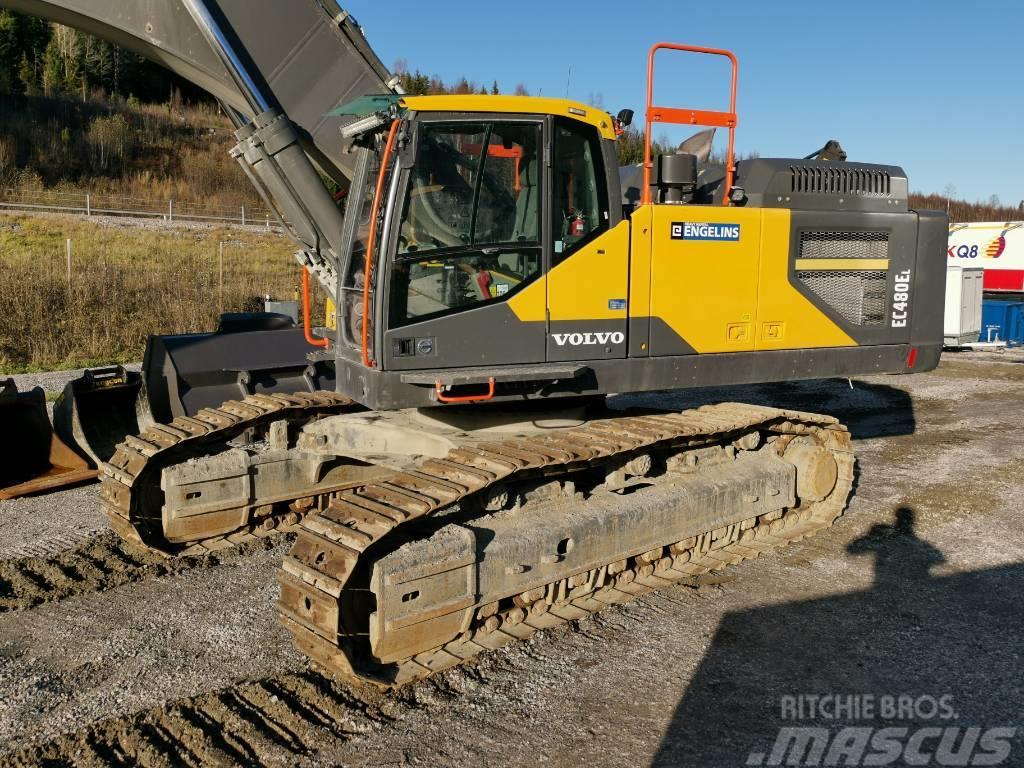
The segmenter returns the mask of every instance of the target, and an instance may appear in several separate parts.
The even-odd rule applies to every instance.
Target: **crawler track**
[[[102,721],[39,746],[28,747],[0,758],[0,763],[12,766],[56,765],[157,767],[168,766],[212,766],[281,764],[282,754],[303,755],[315,750],[327,736],[343,740],[389,720],[387,706],[369,692],[352,691],[314,672],[304,672],[239,684],[129,716]]]
[[[151,553],[167,556],[193,556],[230,548],[290,529],[299,520],[299,511],[289,509],[287,503],[275,505],[274,510],[229,535],[220,534],[182,544],[174,544],[163,537],[159,503],[153,501],[153,494],[160,489],[160,471],[165,467],[185,460],[221,445],[251,429],[258,428],[278,419],[300,420],[338,413],[353,407],[352,400],[331,392],[314,392],[289,395],[251,395],[240,401],[229,401],[214,409],[203,409],[193,418],[180,416],[167,425],[155,424],[138,436],[129,436],[118,446],[110,461],[101,467],[100,504],[115,531],[124,539]]]
[[[426,460],[414,471],[396,473],[388,479],[338,494],[324,511],[310,514],[297,526],[299,535],[278,576],[283,588],[279,604],[282,622],[292,633],[299,649],[331,672],[388,686],[401,685],[456,665],[484,651],[527,638],[536,631],[572,621],[676,581],[742,561],[830,526],[843,511],[852,486],[854,465],[847,430],[830,417],[738,404],[722,404],[676,414],[622,417],[534,439],[516,439],[453,450],[445,460]],[[734,440],[753,431],[764,433],[781,450],[795,437],[806,436],[833,453],[839,474],[832,493],[821,501],[751,519],[637,555],[545,586],[533,600],[510,599],[477,608],[472,625],[456,638],[404,660],[383,666],[371,657],[366,640],[344,625],[365,587],[354,583],[353,573],[369,569],[363,553],[405,524],[437,512],[498,485],[538,476],[555,477],[590,466],[621,462],[643,453],[680,454],[690,449]]]

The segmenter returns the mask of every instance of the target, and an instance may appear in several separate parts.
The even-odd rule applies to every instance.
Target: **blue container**
[[[1024,344],[1024,301],[1018,301],[994,299],[984,299],[982,309],[982,329],[980,341],[984,342],[989,340],[989,327],[994,326],[998,328],[998,338],[1005,341],[1011,346],[1016,346]]]

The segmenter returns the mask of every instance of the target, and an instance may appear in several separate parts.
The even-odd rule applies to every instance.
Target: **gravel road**
[[[0,378],[13,378],[20,393],[36,387],[40,387],[46,392],[52,394],[60,393],[70,381],[78,378],[84,373],[85,369],[70,369],[66,370],[8,375],[0,374]],[[124,366],[127,370],[141,371],[141,363],[131,363]]]
[[[95,511],[95,487],[0,505],[0,764],[167,764],[589,766],[768,766],[781,727],[807,726],[834,736],[841,726],[937,728],[929,748],[935,753],[948,728],[1007,728],[1005,765],[1024,765],[1022,662],[1024,542],[1020,521],[1024,476],[1024,353],[946,355],[938,371],[922,375],[732,388],[711,393],[664,392],[620,400],[680,409],[713,400],[757,402],[834,414],[849,425],[860,465],[856,494],[845,517],[823,534],[707,578],[699,588],[678,585],[490,654],[430,680],[387,694],[324,678],[292,649],[287,633],[275,624],[273,573],[288,541],[170,568],[120,550]],[[795,717],[791,705],[825,693],[879,706],[871,713],[812,711]],[[11,593],[27,590],[26,573],[58,585],[57,595],[18,602]],[[88,560],[99,573],[77,585],[61,581]],[[879,704],[889,695],[909,708],[887,717]],[[944,702],[941,715],[928,711],[931,700]],[[888,764],[913,764],[908,751]]]

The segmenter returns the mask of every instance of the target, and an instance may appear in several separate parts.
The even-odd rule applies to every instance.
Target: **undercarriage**
[[[597,405],[553,412],[494,409],[380,413],[365,411],[333,393],[255,396],[154,427],[122,444],[104,472],[102,495],[106,512],[121,535],[165,556],[193,555],[292,530],[299,534],[279,573],[281,618],[301,650],[334,673],[390,687],[418,679],[544,628],[575,619],[672,582],[724,567],[829,526],[842,512],[852,486],[854,462],[846,430],[833,418],[740,404],[722,404],[679,413],[612,411]]]

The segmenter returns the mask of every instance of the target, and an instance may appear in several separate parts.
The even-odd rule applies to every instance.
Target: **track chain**
[[[178,417],[168,424],[154,424],[137,436],[128,436],[117,446],[111,459],[100,467],[100,492],[101,508],[109,519],[113,528],[122,538],[143,549],[166,556],[193,556],[230,548],[290,529],[298,522],[300,514],[297,510],[276,511],[229,535],[220,535],[179,545],[167,541],[162,535],[161,509],[146,508],[143,496],[159,487],[161,470],[208,446],[232,439],[247,430],[282,418],[305,419],[341,412],[356,405],[352,400],[334,392],[317,391],[308,393],[249,395],[239,401],[228,401],[216,408],[201,409],[194,417]]]
[[[486,650],[497,648],[546,628],[577,619],[675,581],[724,567],[828,527],[843,511],[853,483],[854,462],[846,429],[831,417],[728,402],[679,413],[621,417],[539,437],[522,438],[453,449],[445,459],[427,459],[414,470],[395,473],[389,478],[338,494],[324,510],[307,515],[297,526],[298,538],[277,576],[282,588],[278,605],[282,624],[291,631],[298,648],[329,671],[387,686],[401,685],[452,667]],[[517,598],[515,604],[500,611],[497,604],[479,607],[472,627],[455,640],[392,665],[380,666],[356,653],[341,620],[348,583],[365,551],[403,524],[446,508],[472,494],[498,493],[506,481],[537,475],[561,475],[594,463],[613,464],[653,449],[684,448],[722,440],[754,428],[778,435],[784,441],[810,434],[833,453],[840,471],[835,489],[825,501],[752,519],[650,552],[533,590],[532,600]]]

